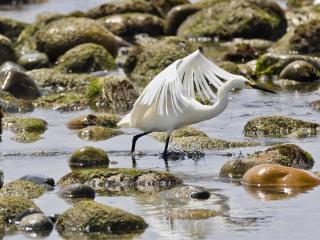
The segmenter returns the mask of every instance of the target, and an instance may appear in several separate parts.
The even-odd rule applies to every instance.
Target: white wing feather
[[[220,89],[223,84],[223,80],[229,80],[237,77],[237,75],[231,74],[216,65],[202,55],[199,51],[195,51],[195,52],[182,59],[176,61],[170,65],[156,76],[148,85],[144,90],[135,103],[133,109],[130,114],[130,119],[131,125],[135,126],[137,122],[141,119],[151,106],[156,114],[162,116],[181,113],[183,108],[188,105],[188,99],[195,98],[197,93],[202,99],[209,99],[216,98],[216,92]]]

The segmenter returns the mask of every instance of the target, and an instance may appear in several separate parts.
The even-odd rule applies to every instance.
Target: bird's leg
[[[138,139],[143,136],[148,134],[152,132],[151,131],[149,132],[145,132],[134,136],[132,142],[131,154],[134,155],[135,150],[135,146]]]
[[[171,133],[168,133],[165,144],[164,152],[163,153],[163,157],[166,162],[167,159],[167,152],[170,140],[170,137]]]

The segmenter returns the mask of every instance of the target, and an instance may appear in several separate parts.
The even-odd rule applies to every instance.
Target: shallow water
[[[320,136],[302,139],[280,138],[282,139],[271,138],[253,139],[262,142],[262,147],[233,149],[207,152],[205,158],[195,161],[190,159],[169,162],[168,170],[163,161],[153,154],[161,152],[164,146],[147,135],[138,142],[137,149],[147,154],[137,160],[137,168],[146,169],[167,170],[176,175],[182,177],[185,183],[204,187],[210,190],[212,197],[206,201],[191,201],[183,203],[172,201],[165,201],[156,197],[143,195],[129,196],[97,196],[96,201],[117,207],[142,216],[149,225],[145,232],[136,236],[136,239],[259,239],[313,239],[319,231],[317,223],[320,219],[320,210],[317,206],[320,199],[320,187],[303,192],[295,192],[290,196],[265,192],[250,192],[238,183],[218,177],[220,169],[225,162],[241,154],[252,153],[266,148],[271,144],[277,142],[288,142],[297,144],[312,154],[315,160],[313,171],[320,171]],[[139,131],[127,129],[127,134],[115,137],[106,141],[93,143],[79,139],[75,131],[67,129],[66,122],[73,118],[90,112],[89,110],[72,113],[61,113],[51,110],[37,110],[23,115],[44,118],[49,124],[47,130],[40,141],[30,144],[19,144],[10,139],[14,135],[9,131],[4,131],[3,140],[0,144],[0,169],[4,170],[6,183],[28,174],[42,174],[52,177],[57,181],[64,175],[70,171],[67,161],[71,153],[76,149],[85,145],[103,148],[109,152],[110,160],[119,162],[109,167],[132,167],[132,163],[128,153],[130,147],[132,135]],[[275,95],[265,94],[252,90],[243,90],[236,93],[231,94],[232,99],[226,111],[215,119],[195,125],[210,136],[230,140],[253,140],[244,136],[243,129],[246,122],[256,116],[278,114],[311,121],[319,122],[320,114],[307,105],[314,100],[320,99],[320,90],[309,93],[292,92]],[[21,19],[28,22],[32,21],[38,12],[49,11],[69,12],[75,10],[86,10],[106,0],[52,0],[45,4],[25,6],[21,11],[0,11],[0,15],[4,15]],[[184,220],[177,220],[171,221],[166,218],[166,212],[178,208],[207,208],[221,211],[223,215],[205,220],[192,221]],[[55,191],[47,193],[34,201],[46,214],[61,213],[72,205],[58,197]],[[5,239],[30,239],[26,236],[21,233],[5,236]],[[55,230],[45,239],[61,239]],[[280,198],[276,201],[267,201],[271,198]]]

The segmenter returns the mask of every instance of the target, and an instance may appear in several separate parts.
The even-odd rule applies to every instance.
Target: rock
[[[27,25],[26,23],[13,19],[4,17],[0,17],[0,33],[13,41],[15,41],[19,35],[24,29]]]
[[[137,61],[133,70],[130,76],[133,80],[135,82],[141,86],[145,86],[160,72],[176,60],[184,57],[195,51],[197,49],[194,44],[184,39],[176,37],[166,37],[158,42],[154,44],[143,47],[142,51],[137,57]]]
[[[42,135],[37,132],[20,132],[16,134],[10,139],[12,139],[19,143],[33,143],[42,139]]]
[[[117,123],[121,120],[120,116],[119,116],[115,114],[101,114],[99,115],[89,114],[87,115],[81,116],[74,119],[68,122],[68,128],[73,129],[82,129],[91,126],[99,126],[109,128],[115,128],[117,127]]]
[[[47,122],[44,120],[37,118],[7,118],[9,119],[5,119],[5,124],[4,122],[5,127],[9,128],[10,129],[14,132],[25,132],[32,133],[32,132],[41,134],[42,133],[46,131],[47,127]]]
[[[320,111],[320,100],[319,100],[312,102],[311,105],[316,111]]]
[[[51,232],[53,228],[53,224],[49,217],[48,217],[43,214],[36,213],[27,216],[23,218],[22,219],[19,224],[19,228],[24,231],[29,232]]]
[[[23,72],[12,70],[10,70],[5,74],[4,79],[4,83],[2,86],[1,90],[6,91],[10,93],[15,97],[21,99],[36,99],[41,96],[41,93],[35,81]]]
[[[23,55],[18,59],[17,63],[23,67],[24,68],[28,70],[43,68],[48,67],[49,65],[49,60],[47,55],[43,53],[37,52],[33,52],[35,53],[30,53]]]
[[[107,128],[99,126],[89,126],[91,127],[87,127],[79,131],[78,135],[81,139],[89,141],[99,141],[106,140],[115,136],[117,136],[122,134],[124,133],[120,130],[113,129],[111,128]]]
[[[15,196],[1,196],[0,199],[0,219],[5,219],[5,221],[9,221],[15,219],[17,216],[25,211],[30,208],[34,208],[39,209],[32,201],[26,198]]]
[[[190,38],[209,37],[213,39],[216,38],[226,40],[237,37],[250,38],[259,38],[273,40],[280,38],[286,31],[287,23],[283,11],[276,3],[267,1],[247,1],[243,0],[235,1],[217,1],[188,17],[180,26],[178,30],[178,35],[184,37]]]
[[[154,15],[149,14],[145,13],[127,13],[125,14],[118,14],[104,17],[98,20],[105,26],[106,30],[107,29],[114,34],[122,37],[129,38],[137,34],[142,33],[146,33],[152,36],[158,36],[163,35],[164,21],[160,18]]]
[[[37,184],[46,188],[47,189],[53,189],[55,186],[55,182],[53,178],[44,176],[45,175],[26,175],[20,178],[20,180],[23,180],[33,182]]]
[[[245,134],[247,136],[269,136],[278,137],[285,136],[293,132],[298,131],[302,131],[307,132],[309,136],[317,134],[318,129],[320,125],[316,123],[308,122],[296,119],[286,117],[282,116],[264,116],[262,117],[258,117],[251,120],[247,122],[244,128]]]
[[[145,170],[113,168],[111,169],[106,168],[102,169],[84,169],[72,172],[66,175],[60,179],[58,183],[60,186],[64,186],[72,184],[85,184],[92,187],[96,190],[103,191],[108,191],[117,192],[121,191],[134,190],[142,192],[155,192],[168,189],[182,183],[181,179],[172,175],[168,173],[149,170]]]
[[[303,131],[294,131],[296,132],[292,132],[292,133],[287,136],[289,137],[296,138],[300,139],[298,138],[304,138],[308,137],[308,133],[307,133]]]
[[[151,4],[152,3],[154,7],[162,17],[166,17],[168,13],[173,7],[178,6],[183,4],[187,4],[190,3],[189,0],[151,0]]]
[[[297,7],[301,7],[305,6],[312,5],[314,1],[312,0],[286,0],[286,2],[288,6],[288,7],[292,8],[291,7],[295,8]]]
[[[9,113],[27,112],[31,112],[35,109],[30,101],[30,100],[17,99],[10,94],[11,93],[5,92],[0,90],[0,105],[2,108],[4,112]]]
[[[320,184],[320,178],[312,173],[299,169],[272,164],[263,164],[254,167],[248,170],[244,175],[242,179],[242,183],[248,186],[253,187],[275,187],[298,188],[305,188],[314,187]]]
[[[114,59],[104,47],[100,45],[92,43],[86,43],[77,46],[71,49],[64,54],[59,59],[56,64],[57,69],[63,72],[70,73],[85,73],[98,71],[103,70],[110,70],[115,69],[116,65]]]
[[[209,137],[205,133],[195,128],[191,127],[185,127],[173,131],[171,135],[172,138],[187,137],[195,136],[204,137]],[[154,132],[156,133],[152,133],[152,137],[161,142],[165,142],[167,135],[166,133],[160,132]]]
[[[1,189],[4,183],[4,174],[2,170],[0,170],[0,187]],[[1,130],[2,132],[1,125],[1,108],[0,111],[0,137],[1,135]]]
[[[220,213],[216,211],[212,210],[204,209],[179,209],[170,211],[169,212],[166,217],[172,220],[176,219],[191,220],[199,220],[206,219],[220,215]]]
[[[278,145],[274,147],[269,148],[263,152],[258,152],[249,155],[243,159],[238,159],[229,161],[224,164],[220,172],[220,176],[227,177],[237,178],[242,177],[247,170],[257,165],[264,164],[280,164],[280,165],[292,167],[304,169],[310,169],[314,166],[314,161],[311,155],[296,145],[290,144],[285,144],[283,145]]]
[[[37,22],[27,26],[21,33],[17,39],[15,46],[15,49],[18,55],[18,56],[22,56],[26,54],[37,52],[38,52],[36,44],[36,34],[39,29],[43,27],[46,24]]]
[[[305,81],[314,81],[319,79],[320,78],[320,74],[318,73],[318,69],[313,65],[305,61],[300,60],[289,63],[283,70],[282,70],[279,76],[279,78],[283,79],[287,79],[304,82]]]
[[[193,186],[178,186],[174,188],[169,190],[164,191],[160,193],[160,196],[166,199],[171,199],[181,201],[181,200],[196,199],[206,200],[206,199],[210,198],[210,192],[205,189],[201,187]]]
[[[316,68],[318,69],[320,66],[320,58],[302,55],[277,54],[272,53],[269,53],[262,55],[258,60],[256,64],[256,69],[255,74],[258,76],[264,76],[262,75],[271,76],[278,75],[286,66],[295,61],[301,60],[311,64]]]
[[[71,17],[69,18],[64,18],[50,23],[38,31],[36,35],[36,43],[38,51],[44,52],[48,55],[50,59],[55,59],[59,56],[63,54],[68,50],[80,44],[87,43],[94,43],[99,44],[103,46],[115,57],[117,50],[119,46],[119,40],[111,33],[106,29],[97,21],[85,18],[77,18]]]
[[[16,71],[25,72],[25,69],[19,65],[13,62],[8,61],[4,63],[0,66],[0,76],[2,76],[13,70]]]
[[[72,208],[67,210],[61,215],[57,218],[56,228],[61,235],[65,234],[69,232],[106,232],[116,234],[120,234],[141,231],[147,227],[147,225],[143,218],[136,215],[131,214],[120,209],[115,208],[105,205],[100,204],[93,201],[81,201]]]
[[[134,12],[143,13],[151,13],[151,14],[155,13],[155,11],[151,3],[147,1],[141,0],[125,0],[127,1],[115,2],[107,3],[94,8],[88,11],[87,15],[88,17],[97,19],[102,17],[116,14],[129,13],[136,13]]]
[[[14,51],[12,42],[6,37],[0,34],[0,64],[2,64],[7,61],[15,61],[16,56]]]
[[[101,110],[112,111],[118,113],[122,113],[127,112],[132,109],[134,103],[138,97],[139,93],[132,82],[128,78],[120,76],[108,76],[100,78],[91,81],[86,90],[86,96],[89,103],[92,108]]]
[[[234,63],[230,61],[223,61],[216,64],[218,65],[218,66],[231,73],[239,75],[241,74],[239,67]]]
[[[0,190],[0,196],[3,197],[8,196],[26,198],[32,199],[30,198],[36,198],[40,196],[44,193],[45,189],[41,186],[35,183],[29,181],[21,180],[17,180],[4,185]]]
[[[72,184],[61,188],[59,194],[61,196],[64,198],[87,198],[94,199],[95,197],[95,193],[94,189],[89,186],[82,184]]]
[[[74,152],[71,156],[69,160],[69,166],[72,167],[87,167],[102,166],[106,166],[106,168],[109,164],[109,159],[107,154],[104,150],[92,147],[82,147]]]
[[[29,215],[36,214],[42,214],[42,211],[38,208],[29,208],[27,209],[16,216],[11,223],[18,224],[21,220],[22,219],[27,216]]]

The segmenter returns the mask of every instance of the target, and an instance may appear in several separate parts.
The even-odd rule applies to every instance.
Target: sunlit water
[[[275,95],[268,95],[252,90],[243,90],[231,95],[232,99],[226,111],[216,118],[199,124],[195,126],[205,132],[210,136],[230,140],[256,140],[262,143],[261,147],[235,149],[207,152],[204,158],[196,161],[189,159],[170,162],[168,170],[162,160],[153,155],[162,151],[164,145],[147,136],[138,141],[137,149],[148,154],[137,160],[137,168],[145,169],[149,168],[168,171],[182,178],[186,184],[202,186],[210,190],[212,197],[206,201],[192,201],[181,203],[173,201],[167,202],[155,196],[138,195],[132,196],[97,196],[96,201],[116,207],[142,216],[150,226],[136,239],[286,239],[314,239],[319,232],[320,210],[318,206],[320,199],[320,187],[301,193],[296,193],[291,197],[273,201],[267,201],[272,195],[261,192],[249,192],[237,182],[231,182],[218,176],[220,169],[225,162],[239,155],[266,149],[271,144],[275,142],[288,142],[297,144],[312,154],[315,160],[313,171],[320,171],[320,137],[312,137],[298,140],[290,138],[275,139],[271,138],[259,139],[252,139],[244,137],[243,128],[247,121],[257,116],[279,114],[305,120],[319,122],[320,114],[309,107],[309,103],[320,98],[320,91],[309,93],[300,93],[294,92]],[[70,119],[90,112],[61,113],[50,110],[35,110],[34,112],[21,115],[24,117],[28,116],[39,117],[46,120],[49,124],[42,140],[31,144],[19,144],[10,139],[14,135],[9,131],[4,131],[3,141],[0,145],[1,152],[0,159],[0,169],[4,170],[6,183],[28,174],[43,174],[53,177],[56,181],[70,171],[68,164],[68,158],[74,150],[85,145],[103,148],[109,152],[110,160],[119,162],[109,167],[132,167],[132,163],[128,153],[131,143],[132,135],[139,131],[127,129],[127,134],[115,137],[106,141],[93,143],[79,139],[75,131],[67,129],[66,124]],[[38,12],[49,11],[69,12],[75,10],[86,10],[104,1],[94,0],[86,1],[57,0],[41,5],[31,5],[26,7],[20,12],[12,11],[0,12],[1,14],[33,22],[34,17]],[[221,211],[221,216],[199,221],[178,220],[170,221],[166,218],[166,212],[177,208],[201,208],[212,209]],[[58,188],[54,191],[46,193],[33,201],[47,214],[61,213],[72,205],[56,195]],[[30,239],[19,232],[13,235],[5,236],[5,239]],[[61,239],[55,230],[45,239]]]

